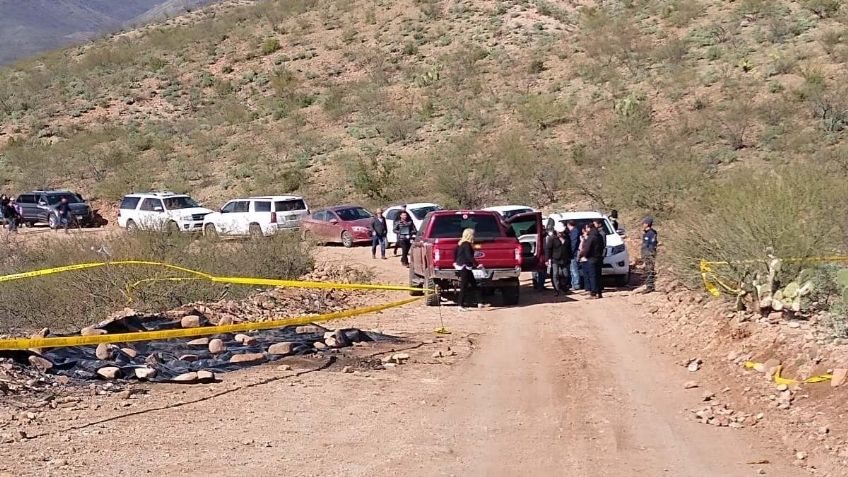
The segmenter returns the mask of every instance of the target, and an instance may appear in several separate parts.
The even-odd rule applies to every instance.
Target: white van
[[[255,237],[272,235],[281,230],[293,230],[299,228],[302,218],[309,214],[308,207],[303,198],[298,196],[263,196],[261,197],[239,198],[228,201],[219,211],[208,214],[203,220],[203,233],[207,236],[248,236]]]

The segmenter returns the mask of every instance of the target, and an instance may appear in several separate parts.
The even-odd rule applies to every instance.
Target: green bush
[[[275,38],[269,38],[262,43],[261,47],[261,51],[262,55],[266,56],[271,54],[281,49],[281,46],[279,40]]]
[[[99,321],[111,312],[130,306],[143,311],[161,311],[199,300],[215,300],[224,295],[234,299],[242,298],[255,291],[255,287],[217,284],[203,280],[179,281],[138,281],[181,276],[185,274],[156,267],[132,266],[99,268],[0,284],[0,333],[15,333],[47,326],[56,331],[68,331]],[[235,242],[219,242],[199,241],[182,234],[148,233],[121,234],[105,237],[74,236],[58,247],[49,241],[28,244],[24,247],[6,247],[0,273],[5,274],[92,261],[145,260],[165,262],[217,275],[293,279],[312,270],[313,262],[309,249],[294,234],[282,234],[266,239]]]
[[[842,0],[804,0],[802,5],[820,18],[826,18],[834,16],[839,10],[842,4]]]
[[[543,129],[567,122],[570,118],[572,107],[569,103],[552,94],[528,94],[521,98],[518,105],[518,111],[522,119],[528,126]]]

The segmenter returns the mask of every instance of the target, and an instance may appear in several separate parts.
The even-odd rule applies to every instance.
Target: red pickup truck
[[[439,287],[443,296],[455,294],[459,282],[458,273],[454,266],[454,257],[463,229],[471,228],[475,230],[475,257],[482,269],[475,270],[475,277],[483,293],[499,290],[505,305],[516,305],[519,300],[519,277],[522,271],[534,271],[544,266],[543,243],[545,231],[541,219],[541,214],[536,212],[518,214],[505,221],[498,213],[490,211],[451,211],[444,210],[432,212],[426,216],[412,245],[409,272],[410,286],[429,288]],[[427,304],[432,306],[439,305],[439,295],[428,295]]]

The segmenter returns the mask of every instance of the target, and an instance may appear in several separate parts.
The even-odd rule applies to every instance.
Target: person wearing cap
[[[554,228],[555,235],[548,238],[545,245],[545,256],[549,258],[553,285],[554,291],[556,296],[567,293],[570,280],[569,277],[569,269],[571,258],[571,243],[569,238],[566,234],[566,226],[561,222],[557,222]]]
[[[650,293],[655,291],[655,282],[656,276],[655,265],[658,243],[658,235],[656,231],[653,227],[653,218],[649,216],[644,218],[642,222],[643,230],[641,253],[642,260],[644,264],[645,284],[645,288],[644,293]]]
[[[372,247],[372,259],[376,259],[376,254],[378,246],[379,246],[381,254],[381,258],[385,260],[386,258],[387,239],[388,227],[382,209],[378,209],[375,216],[372,220],[371,225]]]

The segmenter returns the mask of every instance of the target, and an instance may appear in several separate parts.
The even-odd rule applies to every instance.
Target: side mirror
[[[46,206],[47,204],[47,202],[42,200],[38,202],[38,205],[42,206]]]
[[[329,221],[329,223],[334,225],[338,224],[339,221],[338,220],[334,218]]]
[[[626,238],[626,233],[624,229],[622,228],[620,228],[616,230],[616,233],[622,237],[622,238]]]

